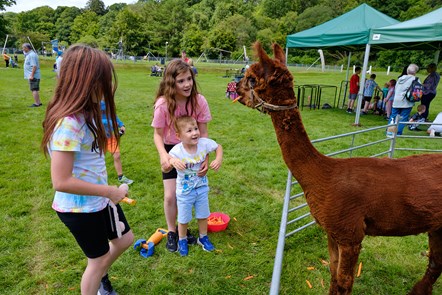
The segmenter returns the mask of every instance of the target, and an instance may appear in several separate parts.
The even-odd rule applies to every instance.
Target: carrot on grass
[[[362,262],[360,262],[357,273],[357,277],[360,277],[362,268]]]
[[[311,283],[310,284],[309,280],[306,280],[306,282],[309,288],[312,289],[313,287]]]

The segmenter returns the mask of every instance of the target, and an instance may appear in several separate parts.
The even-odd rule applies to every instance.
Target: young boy
[[[355,73],[351,76],[350,81],[349,101],[347,111],[347,113],[352,113],[353,111],[354,103],[357,97],[359,89],[359,79],[360,81],[359,75],[361,72],[361,67],[357,66],[356,68],[355,66]]]
[[[173,147],[169,153],[171,157],[169,161],[172,166],[177,169],[176,194],[178,213],[178,231],[179,237],[178,246],[178,250],[181,256],[188,256],[188,250],[187,232],[188,224],[192,218],[192,208],[195,207],[195,216],[198,220],[199,236],[197,243],[206,251],[213,251],[215,248],[210,241],[207,235],[208,219],[210,213],[208,199],[208,194],[209,190],[207,176],[200,177],[197,174],[208,153],[215,151],[216,157],[210,164],[210,168],[216,171],[220,168],[222,162],[223,154],[222,146],[210,139],[206,138],[200,138],[200,133],[197,122],[193,117],[187,116],[177,117],[175,124],[176,136],[181,142]]]
[[[362,111],[361,112],[362,115],[367,115],[368,111],[373,94],[375,89],[378,89],[379,91],[383,91],[382,90],[375,81],[376,77],[376,74],[371,74],[369,79],[365,82],[363,96],[364,94],[364,107]]]
[[[423,116],[424,112],[425,114],[426,106],[421,104],[422,105],[418,105],[417,110],[417,112],[410,118],[409,122],[417,122],[415,123],[425,122],[425,118]],[[420,131],[419,127],[418,129],[419,124],[411,124],[413,125],[408,125],[409,130],[416,131]]]

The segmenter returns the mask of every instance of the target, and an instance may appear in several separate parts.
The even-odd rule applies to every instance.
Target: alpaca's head
[[[254,46],[255,52],[260,62],[252,64],[246,72],[244,78],[237,84],[237,92],[240,96],[237,100],[248,107],[261,109],[264,112],[269,111],[268,105],[275,106],[291,106],[296,105],[296,99],[293,90],[293,78],[291,74],[288,70],[285,64],[285,55],[283,49],[277,44],[273,44],[274,59],[270,58],[263,49],[260,43],[256,42]]]

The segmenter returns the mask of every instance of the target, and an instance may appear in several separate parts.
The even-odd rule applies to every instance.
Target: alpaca
[[[255,108],[270,115],[285,163],[299,183],[303,190],[312,215],[327,234],[331,277],[329,294],[351,294],[354,281],[354,274],[364,236],[404,236],[428,232],[429,240],[429,263],[425,274],[421,280],[415,284],[410,294],[431,294],[433,287],[442,270],[442,183],[439,174],[442,169],[442,155],[435,154],[415,155],[398,159],[382,158],[351,158],[345,159],[331,158],[319,153],[311,143],[302,123],[293,88],[293,77],[285,65],[285,56],[281,46],[273,44],[274,60],[267,55],[260,44],[256,42],[255,49],[260,62],[251,65],[240,82],[237,89],[239,96],[237,100],[248,107]],[[373,187],[372,183],[383,183],[388,178],[390,183],[381,188]],[[374,189],[367,190],[366,186]]]

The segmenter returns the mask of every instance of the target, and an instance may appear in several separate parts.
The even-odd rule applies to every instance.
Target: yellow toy
[[[134,250],[140,251],[140,255],[145,258],[152,256],[154,253],[154,248],[167,234],[168,232],[169,231],[161,228],[158,228],[154,234],[146,241],[147,240],[141,239],[137,240],[134,245]]]

